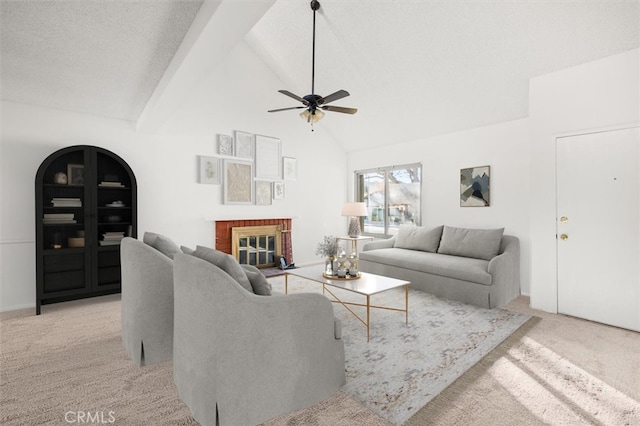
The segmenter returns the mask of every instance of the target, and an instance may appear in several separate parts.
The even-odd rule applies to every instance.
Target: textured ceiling
[[[203,0],[156,1],[44,1],[38,0],[4,1],[0,5],[0,24],[1,95],[4,100],[83,112],[133,121],[137,120],[188,30],[201,5]]]
[[[352,95],[332,104],[359,108],[354,116],[330,113],[315,127],[334,136],[349,151],[377,145],[396,143],[524,117],[528,116],[528,84],[529,78],[640,47],[640,1],[554,1],[510,0],[506,1],[324,0],[317,16],[316,92],[322,96],[344,88]],[[209,7],[201,7],[203,0],[95,0],[37,0],[1,1],[0,18],[1,99],[136,121],[151,109],[147,104],[152,95],[162,100],[163,80],[173,79],[172,94],[195,85],[193,81],[177,85],[176,80],[193,80],[193,73],[180,73],[181,67],[211,61],[211,43],[236,30],[232,39],[247,43],[253,52],[280,78],[284,87],[265,87],[259,99],[265,99],[264,110],[297,105],[295,101],[276,92],[284,88],[301,96],[311,93],[311,33],[312,13],[307,0],[204,0]],[[187,33],[202,39],[205,33],[192,30],[208,19],[212,33],[203,44],[193,40],[181,44]],[[270,119],[299,126],[296,110],[270,114]],[[169,115],[165,101],[163,115],[156,114],[149,122]],[[201,111],[201,120],[211,120],[208,110]],[[178,70],[174,74],[162,76],[168,68]]]
[[[323,0],[317,16],[316,65],[316,93],[326,95],[340,89],[347,89],[352,96],[332,103],[341,106],[357,107],[359,111],[354,117],[329,112],[320,124],[342,142],[348,150],[399,142],[526,117],[528,113],[528,81],[532,77],[636,48],[640,45],[640,15],[639,2],[588,1],[387,1],[337,1]],[[298,95],[310,93],[312,13],[307,2],[278,1],[248,35],[247,40],[255,52],[280,75],[287,89]],[[270,108],[285,107],[296,103],[276,93]],[[295,110],[277,113],[294,115]]]

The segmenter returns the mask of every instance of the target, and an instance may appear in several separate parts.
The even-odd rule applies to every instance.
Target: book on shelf
[[[82,200],[79,198],[52,198],[51,202],[54,207],[82,207]]]
[[[74,213],[44,213],[43,216],[44,219],[60,219],[65,220],[74,219]]]
[[[119,240],[101,240],[103,241],[99,241],[99,245],[102,246],[109,246],[114,245],[118,245],[122,242]]]
[[[102,187],[110,187],[123,188],[124,186],[121,182],[109,181],[103,181],[97,186]]]
[[[103,239],[100,241],[101,245],[106,245],[119,244],[120,241],[125,237],[124,232],[106,232],[102,234]]]
[[[50,219],[44,218],[43,221],[44,224],[76,224],[78,220],[72,219]]]

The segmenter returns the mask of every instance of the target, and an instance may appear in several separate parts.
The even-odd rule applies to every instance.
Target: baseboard
[[[27,309],[33,309],[35,315],[35,303],[33,304],[16,305],[12,306],[4,307],[0,307],[0,313],[13,312],[20,310]]]

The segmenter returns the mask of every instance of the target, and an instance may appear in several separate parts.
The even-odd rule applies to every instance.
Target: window
[[[394,166],[356,172],[356,196],[358,200],[366,203],[368,210],[368,216],[363,219],[363,234],[379,236],[391,236],[396,234],[400,225],[405,224],[421,225],[421,164],[409,164],[411,165]]]

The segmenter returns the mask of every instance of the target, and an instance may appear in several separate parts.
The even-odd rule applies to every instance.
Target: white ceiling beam
[[[250,1],[242,0],[205,0],[180,46],[137,121],[136,129],[140,132],[154,133],[166,122],[196,88],[225,57],[236,44],[239,43],[277,0]]]

